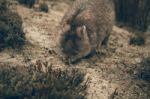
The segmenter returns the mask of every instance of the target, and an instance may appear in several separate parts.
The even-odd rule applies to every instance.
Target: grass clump
[[[139,71],[139,78],[140,78],[150,83],[150,57],[149,57],[145,59],[140,63],[141,67]]]
[[[15,48],[16,47],[20,47],[24,44],[25,38],[24,31],[23,33],[22,26],[22,20],[20,16],[16,13],[12,12],[8,9],[7,8],[7,4],[6,0],[2,0],[1,2],[0,0],[0,48],[9,47]]]
[[[7,10],[6,3],[7,3],[6,0],[0,0],[0,12],[3,11]]]
[[[139,36],[135,37],[131,37],[129,43],[131,45],[136,45],[140,46],[145,44],[145,39],[143,37]]]
[[[42,3],[41,5],[40,3],[40,11],[45,12],[47,13],[49,9],[47,4],[46,3]]]
[[[83,82],[84,78],[84,74],[83,74],[76,70],[65,70],[63,71],[58,69],[56,70],[52,70],[50,67],[47,73],[45,73],[38,71],[31,67],[33,67],[34,66],[28,67],[14,67],[2,65],[0,71],[0,83],[1,81],[0,90],[0,98],[3,99],[85,99],[84,93],[85,87],[86,89],[86,84],[80,84]]]

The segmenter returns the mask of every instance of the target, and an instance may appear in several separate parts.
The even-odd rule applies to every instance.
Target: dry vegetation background
[[[110,37],[108,51],[101,56],[100,58],[95,55],[89,58],[82,60],[78,63],[70,65],[66,65],[60,58],[59,51],[57,47],[59,36],[59,24],[63,16],[67,10],[70,6],[70,3],[74,0],[39,0],[39,2],[32,0],[0,0],[0,69],[0,99],[150,99],[150,26],[149,28],[150,20],[150,0],[114,0],[115,4],[116,18],[116,24],[114,27]]]

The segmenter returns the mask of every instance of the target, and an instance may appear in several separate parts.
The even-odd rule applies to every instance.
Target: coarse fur
[[[62,20],[61,25],[62,32],[61,37],[60,44],[63,49],[63,51],[66,55],[68,58],[70,63],[72,63],[88,55],[92,52],[95,51],[99,52],[100,51],[102,47],[107,46],[108,39],[113,26],[114,16],[113,8],[110,0],[76,0],[71,7]]]

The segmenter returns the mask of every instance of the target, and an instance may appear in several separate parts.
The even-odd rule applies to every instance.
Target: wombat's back
[[[109,35],[110,31],[112,30],[114,19],[114,14],[113,7],[110,1],[111,0],[84,0],[80,3],[83,3],[80,11],[79,12],[78,16],[77,14],[76,16],[73,20],[71,24],[72,24],[76,27],[85,25],[86,27],[89,38],[90,41],[93,48],[95,48],[99,42],[99,40],[103,40],[104,37],[108,35]],[[79,2],[78,0],[75,2]],[[83,2],[84,1],[86,2]]]

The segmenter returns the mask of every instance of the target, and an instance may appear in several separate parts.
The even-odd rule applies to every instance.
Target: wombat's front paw
[[[79,60],[78,57],[74,56],[72,56],[68,58],[68,64],[71,64],[77,62]]]
[[[76,60],[76,58],[74,57],[70,57],[68,60],[69,65],[70,64],[75,62]]]
[[[98,47],[96,50],[96,55],[100,56],[101,52],[101,51]]]
[[[106,52],[107,54],[107,49],[102,48],[100,49],[96,49],[96,54],[99,58],[102,54],[103,56]]]

